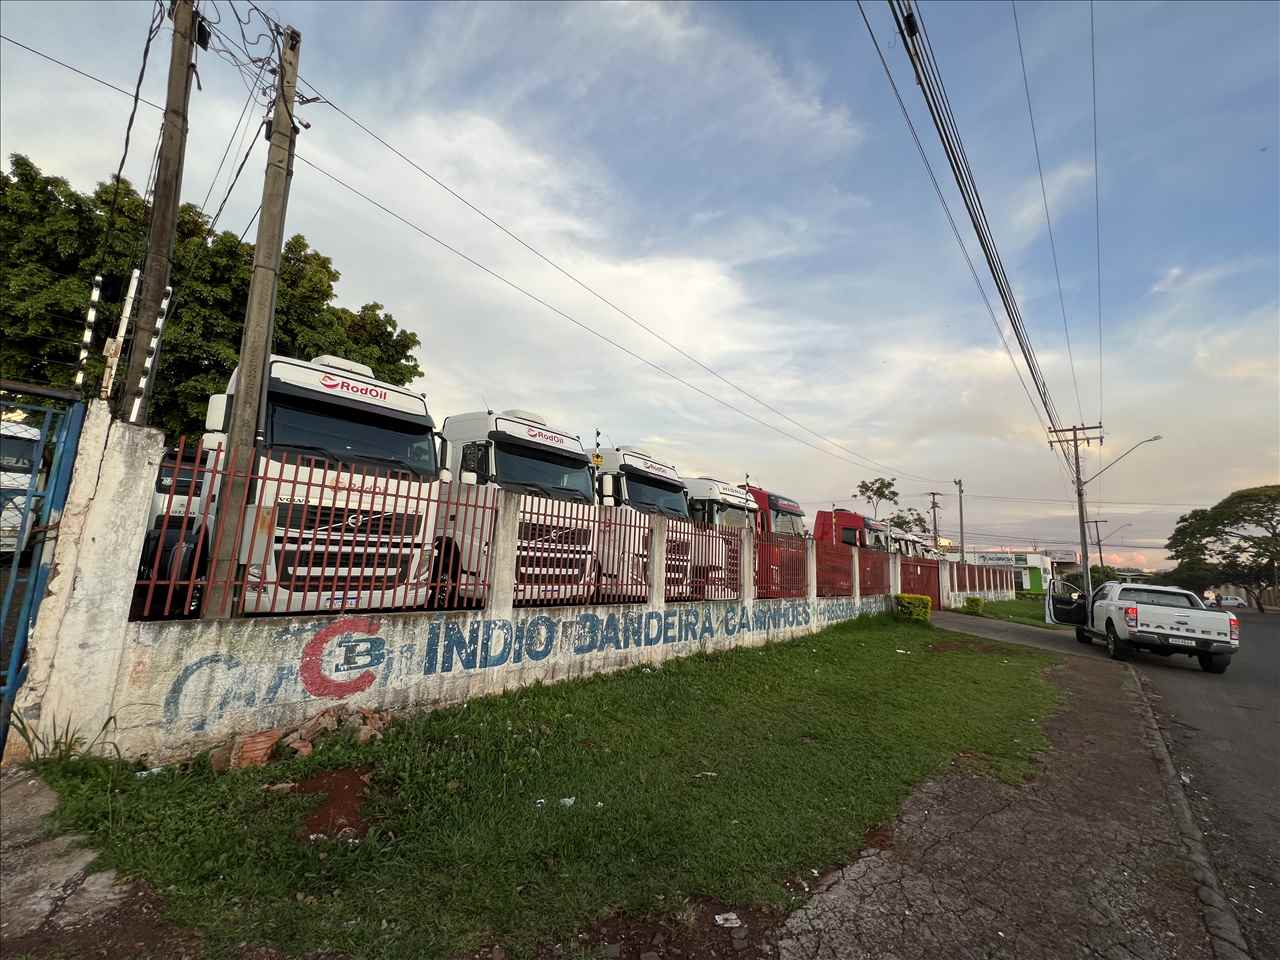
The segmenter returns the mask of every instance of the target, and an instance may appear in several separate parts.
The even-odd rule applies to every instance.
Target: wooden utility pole
[[[933,544],[936,550],[939,544],[938,521],[938,514],[939,506],[937,498],[943,493],[931,491],[927,493],[931,498],[930,510],[932,514],[932,526]]]
[[[238,469],[223,476],[213,542],[216,546],[203,613],[209,619],[233,615],[237,561],[236,544],[251,473],[257,464],[256,448],[262,439],[262,406],[265,395],[272,336],[278,274],[282,251],[285,218],[297,130],[293,116],[301,37],[292,26],[283,28],[274,108],[254,260],[237,372],[235,395],[231,404],[226,456]]]
[[[128,418],[136,397],[141,397],[141,383],[161,304],[168,286],[178,218],[188,124],[188,108],[194,69],[193,61],[196,44],[196,17],[193,0],[175,0],[172,10],[173,30],[165,112],[159,149],[149,237],[137,317],[124,387],[116,406],[118,417]],[[142,409],[139,422],[146,423],[146,411]]]

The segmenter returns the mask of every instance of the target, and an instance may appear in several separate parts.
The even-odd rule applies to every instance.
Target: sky
[[[895,476],[904,506],[927,507],[926,490],[940,491],[942,533],[959,530],[954,478],[964,479],[966,536],[972,546],[1069,546],[1077,528],[1072,491],[961,256],[855,4],[538,4],[264,3],[264,10],[301,31],[300,73],[316,90],[609,302],[596,298],[321,102],[302,106],[298,154],[654,366],[649,366],[490,276],[301,162],[294,171],[286,225],[335,261],[342,305],[378,302],[421,338],[422,389],[436,418],[486,407],[531,409],[585,440],[638,445],[689,474],[751,480],[817,509],[845,505],[860,479]],[[1280,482],[1280,11],[1276,4],[1100,3],[1095,8],[1098,167],[1095,171],[1088,3],[1019,3],[1018,14],[1061,283],[1059,298],[1011,8],[1003,3],[924,3],[920,8],[1011,284],[1063,423],[1104,422],[1106,446],[1086,449],[1088,474],[1145,437],[1161,434],[1089,485],[1090,516],[1103,520],[1107,562],[1157,567],[1176,517],[1242,487]],[[85,191],[112,175],[120,155],[130,99],[0,42],[0,153],[21,153]],[[125,88],[132,88],[152,7],[146,3],[3,2],[0,32]],[[204,52],[191,105],[183,201],[218,203],[231,180],[231,162],[214,178],[247,96],[235,67]],[[868,15],[975,262],[983,262],[885,4],[867,3]],[[228,201],[219,228],[244,229],[259,203],[265,149],[258,146]],[[145,183],[161,115],[141,107],[125,175]],[[154,44],[142,96],[163,103],[168,30]],[[235,31],[230,3],[203,0],[206,13]],[[622,310],[699,361],[692,362],[624,316]]]

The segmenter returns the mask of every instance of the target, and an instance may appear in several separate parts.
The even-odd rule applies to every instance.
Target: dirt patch
[[[361,812],[371,774],[371,767],[326,771],[296,785],[291,792],[306,794],[318,793],[324,795],[322,802],[306,818],[300,831],[306,839],[359,839],[365,836],[369,827]]]
[[[864,849],[868,848],[882,850],[892,848],[894,833],[894,822],[886,822],[873,827],[866,831],[863,843]]]
[[[992,654],[1006,652],[994,644],[955,640],[943,640],[932,643],[927,647],[928,651],[937,653],[954,652],[972,652]]]

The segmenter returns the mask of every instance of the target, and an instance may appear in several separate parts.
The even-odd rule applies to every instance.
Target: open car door
[[[1087,599],[1083,591],[1066,581],[1059,579],[1050,579],[1045,596],[1045,617],[1047,623],[1068,626],[1087,627]]]

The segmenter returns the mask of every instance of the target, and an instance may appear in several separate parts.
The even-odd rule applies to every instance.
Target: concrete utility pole
[[[960,539],[960,563],[967,563],[964,526],[963,499],[963,481],[960,479],[956,479],[952,482],[958,487],[958,503],[959,517]]]
[[[1102,539],[1100,533],[1100,526],[1110,521],[1105,520],[1100,520],[1092,519],[1085,522],[1093,526],[1094,538],[1100,569],[1105,565],[1103,560],[1102,549]]]
[[[932,514],[932,526],[933,544],[936,550],[939,542],[938,525],[938,514],[939,506],[937,498],[943,493],[930,491],[926,494],[931,497],[931,501],[930,510]]]
[[[239,360],[235,399],[231,405],[226,454],[240,469],[224,477],[213,543],[217,544],[203,614],[209,618],[228,617],[233,613],[237,559],[235,552],[236,532],[241,523],[251,469],[257,464],[256,447],[262,439],[261,409],[266,390],[267,365],[270,357],[277,284],[297,128],[293,116],[301,36],[292,26],[284,27],[275,103],[254,259]]]
[[[135,398],[141,398],[141,383],[161,304],[168,286],[179,208],[188,125],[187,114],[194,70],[193,62],[197,36],[194,0],[175,0],[172,10],[173,30],[165,112],[159,149],[147,255],[144,264],[138,312],[124,388],[117,403],[117,415],[123,419],[129,417]],[[139,422],[146,423],[146,413],[143,409]]]
[[[1080,447],[1081,443],[1089,444],[1095,440],[1102,444],[1102,428],[1100,424],[1090,427],[1074,425],[1070,428],[1050,429],[1050,445],[1071,444],[1073,449],[1074,469],[1074,479],[1076,488],[1083,577],[1082,582],[1087,597],[1092,595],[1092,583],[1089,559],[1089,548],[1086,525],[1085,502],[1085,479],[1081,468]]]

